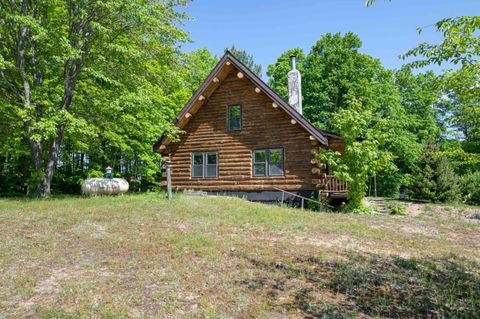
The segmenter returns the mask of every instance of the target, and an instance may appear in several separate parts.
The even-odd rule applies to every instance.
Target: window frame
[[[218,178],[219,172],[219,152],[217,151],[197,151],[191,153],[191,178]],[[209,164],[208,161],[208,155],[212,155],[210,154],[215,154],[216,159],[216,163],[214,164]],[[207,176],[208,172],[208,167],[211,166],[215,166],[215,175],[213,176]],[[195,176],[195,166],[199,166],[201,165],[202,169],[202,175],[200,176]],[[202,157],[202,164],[196,164],[195,164],[194,160],[196,155],[201,155]]]
[[[237,103],[239,104],[233,104],[227,105],[227,130],[231,132],[237,132],[242,130],[243,126],[243,107],[241,103]],[[230,125],[231,121],[230,123],[231,118],[230,115],[230,110],[235,107],[238,107],[240,111],[240,123],[239,128],[232,129]]]
[[[285,176],[285,152],[283,147],[272,147],[270,148],[265,148],[253,149],[251,154],[252,158],[252,176],[255,177],[272,177]],[[276,150],[280,150],[282,155],[281,159],[282,168],[281,166],[282,174],[273,174],[273,176],[270,172],[270,151],[274,151]],[[265,151],[265,162],[258,162],[261,163],[265,163],[265,173],[264,175],[260,175],[255,173],[255,152],[259,152],[257,151]]]
[[[268,176],[268,159],[267,161],[268,154],[267,149],[256,149],[252,151],[252,175],[256,177],[264,177]],[[262,164],[265,166],[264,171],[266,173],[262,174],[256,174],[255,169],[255,164]],[[265,160],[262,162],[256,162],[256,152],[263,152],[261,151],[265,152]]]

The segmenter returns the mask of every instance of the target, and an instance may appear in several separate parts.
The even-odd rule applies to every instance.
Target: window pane
[[[240,130],[241,128],[241,122],[240,118],[232,118],[230,119],[229,128],[231,130]]]
[[[217,153],[207,153],[207,164],[206,162],[207,166],[209,164],[217,164]]]
[[[203,177],[203,165],[194,165],[193,168],[193,177]]]
[[[230,109],[230,118],[240,118],[241,113],[240,108],[240,106],[231,106],[229,107]]]
[[[259,163],[254,164],[254,175],[257,176],[265,176],[266,174],[266,164],[264,163]]]
[[[194,153],[193,158],[193,164],[196,165],[203,165],[203,153]]]
[[[254,163],[265,163],[266,161],[266,151],[264,150],[257,150],[259,151],[254,151]]]
[[[283,175],[283,163],[275,164],[270,163],[269,166],[269,175],[275,176],[276,175]]]
[[[237,105],[238,106],[229,106],[228,109],[228,120],[229,130],[240,130],[241,128],[241,106]]]
[[[207,164],[206,172],[206,176],[209,177],[216,177],[217,175],[217,165],[212,165]]]
[[[283,150],[281,149],[273,149],[269,150],[269,175],[283,175]]]
[[[283,153],[281,149],[273,149],[269,150],[269,160],[270,164],[280,164],[283,160]]]

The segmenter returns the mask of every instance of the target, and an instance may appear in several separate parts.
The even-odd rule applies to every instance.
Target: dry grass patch
[[[160,193],[119,197],[75,198],[40,200],[0,200],[0,317],[87,318],[94,317],[229,318],[382,317],[410,317],[471,317],[480,311],[479,299],[480,225],[476,221],[444,211],[438,214],[424,207],[414,216],[363,216],[324,214],[252,203],[240,199],[178,196],[170,203]]]

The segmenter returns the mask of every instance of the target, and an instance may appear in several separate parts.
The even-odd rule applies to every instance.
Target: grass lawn
[[[70,198],[39,200],[0,200],[0,318],[36,317],[55,318],[125,317],[196,318],[311,318],[446,317],[479,318],[480,308],[480,210],[475,208],[417,204],[409,206],[410,216],[393,216],[383,215],[361,216],[319,213],[252,203],[240,199],[177,196],[169,203],[160,193],[118,197]]]

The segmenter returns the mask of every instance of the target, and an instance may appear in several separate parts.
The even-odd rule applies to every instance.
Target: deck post
[[[304,207],[304,199],[302,196],[301,201],[301,208],[303,211]]]
[[[284,196],[285,194],[282,190],[282,195],[281,204],[283,207],[284,201]]]
[[[171,161],[169,160],[168,159],[165,163],[166,170],[167,174],[167,196],[168,200],[170,200],[172,199],[172,195],[171,178]]]

